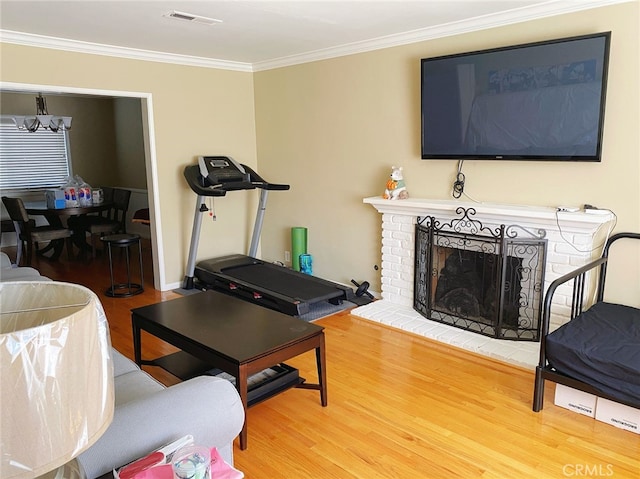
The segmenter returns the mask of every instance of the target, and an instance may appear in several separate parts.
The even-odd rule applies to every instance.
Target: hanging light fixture
[[[40,92],[36,99],[36,116],[14,116],[13,120],[19,130],[26,130],[30,132],[35,132],[41,127],[57,133],[60,129],[69,130],[71,126],[72,117],[64,116],[58,116],[50,115],[47,109],[46,100]]]

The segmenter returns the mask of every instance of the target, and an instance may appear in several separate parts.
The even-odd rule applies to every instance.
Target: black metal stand
[[[143,269],[141,243],[140,235],[134,234],[117,234],[102,237],[101,239],[105,244],[108,249],[111,286],[105,292],[106,295],[112,297],[130,297],[142,293],[144,289]],[[127,279],[127,283],[114,283],[112,247],[124,248],[126,256]],[[129,247],[137,244],[138,248],[139,267],[140,277],[140,283],[132,283],[131,274]]]

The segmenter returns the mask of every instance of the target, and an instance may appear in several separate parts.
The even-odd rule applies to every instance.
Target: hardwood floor
[[[553,385],[547,388],[545,407],[539,414],[531,411],[533,372],[499,362],[361,319],[345,312],[316,321],[326,329],[329,407],[321,408],[318,391],[296,389],[290,390],[250,409],[248,413],[249,434],[247,451],[235,450],[235,465],[248,479],[279,478],[538,478],[589,477],[640,478],[640,436],[553,405]],[[57,264],[38,258],[33,265],[53,279],[82,283],[100,295],[109,319],[114,347],[132,358],[130,308],[178,297],[175,293],[154,291],[151,282],[151,260],[148,256],[145,293],[129,299],[108,298],[102,293],[108,285],[108,263],[102,258],[85,262],[68,262],[65,257]],[[315,381],[315,355],[309,352],[286,363],[299,369],[302,376]],[[173,350],[159,341],[144,337],[143,354],[151,358]],[[174,384],[177,379],[157,368],[146,369],[166,384]],[[210,414],[225,414],[212,408]]]

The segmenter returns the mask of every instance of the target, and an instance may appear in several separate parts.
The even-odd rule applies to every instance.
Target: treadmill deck
[[[351,288],[280,266],[243,255],[231,255],[202,261],[196,265],[195,275],[205,286],[242,297],[257,304],[260,304],[293,316],[303,315],[309,311],[309,305],[321,301],[329,301],[335,304],[339,304],[348,297]]]

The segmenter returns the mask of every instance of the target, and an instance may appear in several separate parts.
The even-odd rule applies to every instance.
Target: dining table
[[[67,218],[75,216],[98,213],[108,210],[113,206],[113,202],[105,202],[89,206],[77,206],[62,208],[48,208],[46,201],[33,201],[24,203],[27,214],[34,216],[44,216],[47,221],[51,226],[60,227],[67,227],[63,222],[63,218]],[[84,235],[72,234],[72,242],[82,251],[86,251],[91,250],[91,246],[86,242]],[[41,250],[37,250],[40,255],[56,247],[55,240]]]

